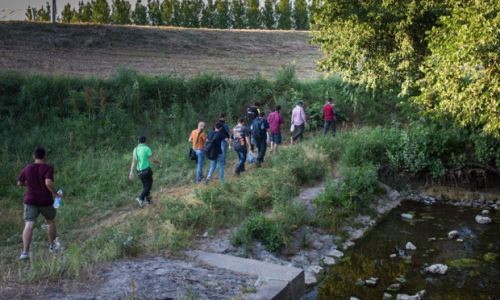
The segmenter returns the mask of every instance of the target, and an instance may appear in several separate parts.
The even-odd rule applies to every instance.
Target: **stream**
[[[353,297],[360,299],[392,299],[396,299],[398,294],[414,295],[421,290],[425,290],[425,299],[498,299],[500,295],[500,232],[499,228],[500,216],[498,212],[492,211],[487,215],[494,221],[489,224],[477,224],[474,216],[481,214],[482,210],[444,205],[427,205],[407,200],[400,206],[394,209],[348,251],[343,262],[331,267],[322,283],[307,295],[305,299],[349,299]],[[429,274],[423,270],[428,266],[437,263],[448,265],[447,273],[443,275]],[[458,235],[452,239],[447,236],[452,229],[458,231]],[[416,250],[407,250],[406,245],[409,241],[416,246]],[[405,219],[401,215],[406,213],[411,214],[413,219]],[[375,284],[365,281],[372,277],[377,280]]]

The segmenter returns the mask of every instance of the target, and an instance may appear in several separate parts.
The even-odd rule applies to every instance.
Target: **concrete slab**
[[[214,253],[199,251],[187,251],[186,254],[194,259],[217,267],[226,269],[245,274],[254,275],[258,276],[263,283],[261,286],[257,287],[257,292],[252,294],[245,295],[245,299],[274,299],[278,300],[285,299],[299,300],[305,293],[304,272],[302,269],[278,265],[255,260]]]

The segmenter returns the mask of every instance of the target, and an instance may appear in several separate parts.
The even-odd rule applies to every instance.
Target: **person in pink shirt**
[[[305,112],[302,106],[303,102],[299,100],[296,105],[294,109],[292,110],[291,123],[293,125],[294,129],[292,133],[292,145],[298,138],[302,142],[304,130],[306,125],[306,117]]]
[[[269,132],[271,136],[270,149],[271,152],[275,152],[277,149],[277,145],[280,145],[282,141],[281,128],[284,123],[284,121],[280,113],[281,106],[277,105],[274,110],[274,111],[269,114],[268,118],[269,128],[270,126]]]
[[[333,102],[332,97],[328,98],[327,102],[323,107],[323,115],[324,125],[323,132],[325,136],[330,128],[331,126],[332,128],[333,134],[335,137],[336,131],[336,122],[335,107],[332,102]]]

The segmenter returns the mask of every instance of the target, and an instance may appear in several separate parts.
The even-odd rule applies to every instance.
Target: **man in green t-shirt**
[[[134,177],[134,169],[137,170],[138,175],[141,180],[143,186],[143,190],[140,196],[136,198],[141,208],[144,203],[151,204],[151,200],[150,191],[152,187],[153,181],[153,173],[150,164],[150,160],[155,163],[161,166],[161,162],[157,159],[152,156],[152,152],[150,148],[145,144],[146,140],[146,136],[141,136],[139,139],[139,143],[137,147],[133,149],[132,161],[129,175],[129,179],[132,180]]]

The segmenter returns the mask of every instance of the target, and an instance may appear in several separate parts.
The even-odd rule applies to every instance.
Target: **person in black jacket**
[[[210,167],[205,183],[207,184],[209,183],[216,168],[219,162],[219,181],[222,182],[224,181],[224,169],[225,163],[222,151],[222,147],[221,145],[224,140],[226,140],[226,135],[223,131],[223,125],[221,122],[217,122],[213,131],[209,133],[205,149],[207,158],[210,160]]]

